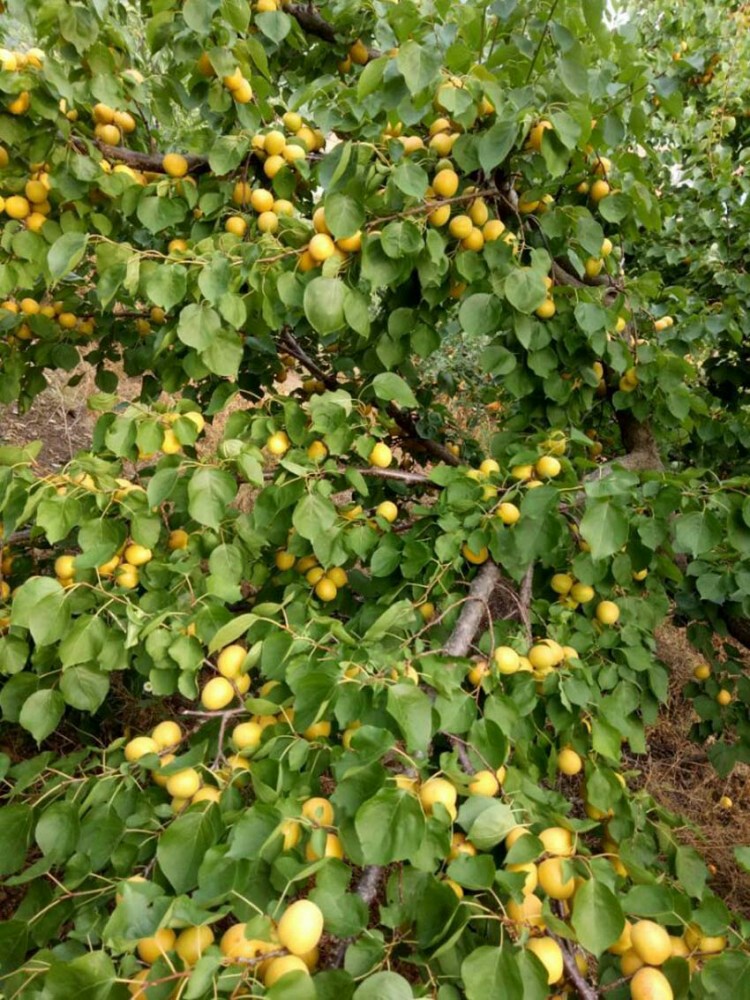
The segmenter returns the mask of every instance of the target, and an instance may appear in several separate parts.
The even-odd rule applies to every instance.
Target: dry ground
[[[679,836],[683,841],[694,845],[702,852],[713,873],[710,885],[731,907],[750,919],[750,876],[741,870],[734,859],[733,849],[737,845],[750,844],[750,768],[739,764],[725,782],[719,779],[708,761],[704,748],[690,741],[689,732],[694,718],[691,705],[682,695],[681,691],[699,657],[687,640],[684,629],[666,624],[657,635],[659,655],[670,669],[672,677],[669,700],[656,724],[649,732],[649,754],[631,762],[640,771],[643,785],[667,809],[685,818]],[[95,390],[91,372],[84,372],[80,383],[74,388],[68,387],[66,376],[52,375],[50,387],[36,400],[28,414],[20,415],[14,407],[0,407],[0,442],[18,444],[37,439],[45,443],[39,462],[46,468],[60,467],[80,449],[88,447],[95,417],[86,407],[86,398]],[[137,383],[123,378],[119,388],[120,396],[133,399],[137,392]],[[728,794],[735,802],[732,812],[721,811],[716,804],[722,794]],[[210,433],[207,443],[215,442],[219,436],[215,427]]]

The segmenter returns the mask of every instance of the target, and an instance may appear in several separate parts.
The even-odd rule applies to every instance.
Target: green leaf
[[[459,311],[459,320],[464,331],[470,336],[480,336],[495,332],[499,326],[502,314],[502,303],[496,296],[489,293],[476,293],[468,297],[462,304]]]
[[[34,821],[34,815],[30,806],[21,803],[0,807],[0,841],[3,845],[3,849],[0,853],[0,875],[9,875],[14,873],[23,865],[30,840]]]
[[[88,240],[88,235],[76,232],[69,232],[58,238],[49,250],[47,256],[47,264],[52,282],[56,282],[76,268],[83,258]]]
[[[320,276],[313,279],[307,286],[304,293],[303,306],[305,314],[312,327],[319,333],[325,335],[335,332],[343,327],[345,322],[345,314],[344,310],[346,287],[339,279]]]
[[[108,1000],[116,986],[117,974],[111,959],[102,951],[91,951],[78,957],[53,964],[46,975],[44,983],[44,993],[52,1000],[71,1000],[74,996],[78,1000]]]
[[[22,727],[31,733],[38,744],[54,731],[63,715],[65,707],[64,699],[58,691],[53,689],[48,689],[35,692],[25,701],[21,710],[19,720]]]
[[[187,212],[187,205],[182,199],[151,196],[142,196],[138,202],[137,215],[140,222],[153,234],[159,233],[165,229],[175,226],[182,222]]]
[[[367,977],[358,987],[354,993],[352,1000],[412,1000],[414,995],[408,982],[401,976],[393,972],[383,971]]]
[[[221,323],[219,315],[207,302],[203,301],[199,304],[191,304],[181,309],[177,332],[177,336],[183,343],[200,351],[207,349],[210,345],[212,340],[221,330]]]
[[[239,370],[243,355],[243,341],[239,334],[234,331],[223,329],[213,337],[208,347],[200,352],[201,361],[205,364],[209,371],[217,375],[232,379],[236,378]]]
[[[546,300],[548,293],[543,275],[538,271],[529,267],[519,267],[510,272],[505,280],[504,291],[506,298],[515,309],[525,314],[530,314]]]
[[[94,668],[84,665],[79,665],[71,668],[63,673],[60,683],[60,690],[66,703],[72,707],[82,711],[95,712],[103,703],[109,691],[110,683],[108,677]]]
[[[35,642],[40,646],[49,645],[57,641],[64,635],[70,619],[70,614],[65,591],[56,579],[45,577],[32,577],[18,588],[13,599],[11,618],[13,624],[30,630]]]
[[[157,862],[176,893],[183,893],[192,889],[197,885],[199,869],[205,854],[218,840],[223,830],[223,826],[217,809],[212,808],[205,810],[190,811],[174,820],[160,836],[157,849]]]
[[[403,734],[410,751],[427,751],[432,735],[432,704],[427,694],[411,684],[400,683],[388,687],[387,704],[387,711],[397,723]]]
[[[185,297],[187,282],[187,269],[180,264],[174,265],[163,263],[147,273],[144,278],[144,289],[150,300],[156,305],[168,311]]]
[[[292,26],[291,18],[285,13],[281,11],[263,12],[255,14],[255,22],[262,33],[272,41],[278,44],[287,36]]]
[[[419,405],[413,392],[407,383],[398,374],[391,372],[387,372],[376,375],[373,381],[373,387],[376,395],[380,400],[397,403],[400,407],[415,408]]]
[[[585,949],[598,957],[612,944],[618,939],[625,925],[625,919],[617,897],[602,883],[592,878],[582,884],[575,895],[571,920],[579,944]]]
[[[479,946],[472,951],[462,962],[461,973],[467,1000],[485,1000],[489,997],[501,997],[505,1000],[523,1000],[524,988],[519,968],[510,950],[506,947]]]
[[[381,83],[386,68],[391,61],[390,56],[382,56],[377,59],[371,60],[364,68],[359,77],[357,85],[357,96],[360,101],[378,89]]]
[[[330,532],[336,523],[337,515],[336,509],[332,502],[317,494],[311,493],[301,499],[295,508],[292,520],[295,528],[303,538],[313,541],[322,533]]]
[[[675,869],[678,878],[689,895],[698,899],[702,899],[708,875],[708,870],[701,856],[694,848],[687,846],[677,846],[675,854]]]
[[[415,611],[411,602],[407,600],[402,600],[393,605],[380,615],[367,630],[363,638],[365,644],[373,643],[389,634],[396,634],[401,631],[407,626],[413,624]]]
[[[511,121],[501,121],[496,123],[482,135],[478,145],[478,156],[481,167],[485,172],[489,172],[504,161],[515,145],[518,133],[518,125]]]
[[[209,154],[209,164],[213,173],[219,176],[227,175],[238,168],[249,151],[250,146],[249,139],[245,136],[226,135],[216,137]]]
[[[711,550],[722,540],[723,530],[720,521],[707,507],[701,511],[675,516],[673,524],[675,536],[675,547],[677,551],[690,553],[694,558]]]
[[[588,504],[580,524],[580,534],[590,546],[592,559],[597,560],[614,554],[626,543],[629,531],[629,526],[627,518],[623,511],[611,503],[605,501]]]
[[[364,207],[362,202],[346,194],[336,192],[326,196],[324,204],[326,224],[334,238],[338,239],[354,235],[363,225],[365,218]]]
[[[500,843],[517,822],[511,808],[506,804],[496,800],[486,799],[481,799],[477,797],[476,802],[472,804],[477,814],[468,822],[467,835],[480,851],[490,850]],[[463,824],[468,817],[465,804],[459,814],[459,821]]]
[[[218,528],[227,516],[229,504],[234,500],[238,490],[238,484],[231,474],[223,470],[208,468],[199,468],[190,479],[188,485],[188,509],[192,517],[199,523],[208,527]]]
[[[355,815],[355,828],[362,848],[364,864],[386,865],[409,858],[419,850],[425,830],[425,817],[418,799],[408,792],[392,788],[383,788],[360,807]]]
[[[416,198],[422,198],[426,191],[429,179],[425,170],[410,160],[406,159],[401,161],[391,174],[395,184],[404,194]]]
[[[414,95],[422,91],[436,79],[442,60],[440,52],[436,45],[422,46],[415,41],[411,40],[400,46],[396,62],[398,69],[403,76],[410,93]]]
[[[0,979],[5,978],[22,964],[28,948],[29,924],[23,920],[11,919],[0,923]]]

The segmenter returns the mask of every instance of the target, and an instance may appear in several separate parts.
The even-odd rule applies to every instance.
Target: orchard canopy
[[[95,372],[92,445],[61,468],[46,463],[42,442],[5,440],[0,448],[0,705],[2,720],[0,991],[6,1000],[251,1000],[543,999],[742,1000],[750,996],[749,921],[712,890],[710,867],[638,777],[671,680],[655,651],[655,629],[670,615],[704,657],[684,691],[717,776],[714,808],[734,820],[722,779],[750,760],[750,688],[742,643],[750,636],[749,184],[750,10],[729,0],[453,0],[331,0],[318,6],[271,0],[6,0],[0,22],[0,403],[27,410],[52,374]],[[737,862],[750,868],[750,847],[737,843]],[[124,377],[137,393],[117,396]]]

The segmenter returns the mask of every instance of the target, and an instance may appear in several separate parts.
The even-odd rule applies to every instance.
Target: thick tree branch
[[[469,593],[454,630],[443,648],[443,654],[450,656],[461,657],[466,656],[484,615],[486,605],[500,579],[500,570],[494,562],[488,560],[480,569],[473,581]]]
[[[107,160],[123,163],[135,169],[152,172],[164,173],[162,162],[164,153],[148,154],[128,149],[124,147],[109,145],[98,140],[92,140],[93,145],[98,149]],[[208,157],[192,155],[185,155],[188,165],[188,174],[198,174],[209,171]],[[81,138],[73,137],[70,142],[79,152],[88,153],[88,144]]]
[[[305,33],[318,38],[331,44],[337,44],[336,32],[331,24],[325,20],[313,6],[293,3],[284,6],[284,11],[294,17],[297,22]],[[368,58],[371,60],[379,57],[381,53],[378,49],[367,48]]]

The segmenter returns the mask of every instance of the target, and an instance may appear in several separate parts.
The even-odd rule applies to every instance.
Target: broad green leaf
[[[590,545],[592,558],[596,560],[612,555],[618,551],[627,541],[629,530],[628,520],[624,512],[613,504],[606,501],[595,501],[588,504],[580,524],[580,532],[585,541]]]
[[[428,696],[418,688],[410,684],[399,683],[388,687],[387,706],[388,712],[396,721],[404,736],[409,751],[426,751],[432,735],[432,704]]]
[[[392,372],[378,374],[373,381],[373,387],[377,397],[386,402],[393,402],[402,407],[415,408],[419,405],[417,400],[408,384],[398,375]]]
[[[415,41],[411,40],[400,46],[396,62],[399,70],[403,76],[409,90],[413,94],[417,94],[423,90],[436,79],[441,63],[441,54],[434,45],[422,46]]]
[[[22,727],[32,734],[35,740],[39,743],[52,733],[57,726],[64,712],[65,704],[63,697],[56,689],[45,689],[33,693],[24,703],[20,713],[19,721]]]
[[[0,854],[0,875],[10,875],[17,871],[23,864],[31,836],[34,820],[34,815],[30,806],[24,803],[17,803],[0,807],[0,840],[3,845],[3,850]]]
[[[518,125],[511,121],[499,121],[482,134],[478,144],[478,155],[480,164],[483,170],[488,173],[504,161],[515,145],[518,134]]]
[[[218,809],[211,808],[199,810],[190,811],[174,820],[160,837],[157,849],[158,864],[176,893],[182,893],[192,889],[197,885],[198,872],[206,851],[217,842],[223,828]]]
[[[335,239],[345,238],[354,235],[363,225],[365,218],[364,207],[361,201],[343,193],[335,192],[326,196],[324,204],[326,225]]]
[[[463,980],[467,1000],[486,1000],[490,996],[501,997],[505,1000],[523,1000],[524,989],[519,968],[510,949],[503,947],[485,945],[474,949],[463,961],[461,967],[461,976]]]
[[[546,300],[548,293],[543,276],[539,271],[529,267],[520,267],[511,271],[505,280],[504,293],[511,305],[521,313],[530,314]]]
[[[336,521],[337,516],[335,507],[330,501],[315,493],[311,493],[304,497],[296,506],[293,516],[293,524],[301,536],[313,541],[321,532],[326,533],[332,529]]]
[[[192,517],[199,523],[208,527],[217,528],[228,515],[228,508],[238,492],[238,484],[231,474],[223,470],[204,467],[197,470],[190,479],[188,485],[188,508]]]
[[[502,305],[500,300],[494,295],[487,293],[475,293],[467,298],[462,304],[459,311],[459,320],[464,331],[470,336],[480,336],[495,332],[500,322],[502,313]]]
[[[355,817],[355,828],[362,848],[364,864],[386,865],[406,859],[415,854],[420,847],[425,828],[424,812],[416,797],[408,792],[386,787],[369,799],[359,808]]]
[[[581,885],[575,895],[571,920],[579,944],[585,949],[598,957],[608,947],[618,939],[625,925],[625,920],[618,899],[608,887],[591,877]]]
[[[369,977],[359,985],[354,994],[352,1000],[412,1000],[414,995],[411,987],[406,979],[394,972],[380,971]]]
[[[706,507],[702,511],[677,515],[674,520],[673,525],[675,536],[675,548],[681,552],[686,552],[696,557],[711,550],[721,541],[723,534],[721,523],[714,513]]]
[[[344,302],[345,304],[346,287],[343,282],[336,278],[321,277],[313,279],[305,289],[304,298],[304,308],[305,314],[312,327],[319,333],[324,334],[332,333],[342,328],[345,322]]]
[[[93,713],[103,704],[109,690],[110,684],[108,676],[89,666],[81,665],[72,667],[63,673],[60,683],[60,690],[66,703],[76,709]]]
[[[52,282],[55,283],[76,268],[83,258],[88,240],[88,235],[76,232],[70,232],[59,237],[47,253],[47,264]]]

